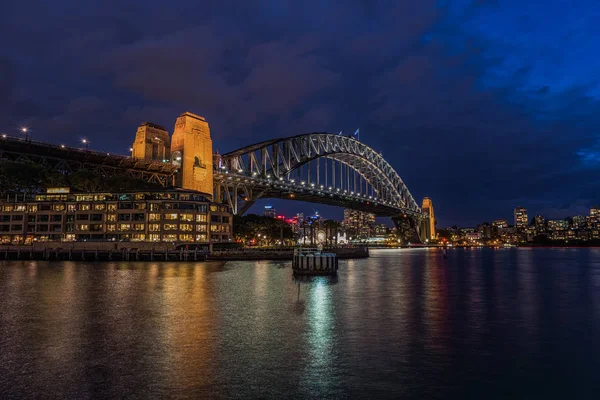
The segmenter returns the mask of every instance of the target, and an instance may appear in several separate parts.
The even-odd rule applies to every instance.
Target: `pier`
[[[286,247],[233,249],[225,250],[213,249],[213,245],[160,243],[104,242],[47,242],[28,245],[0,245],[0,260],[33,260],[56,261],[181,261],[185,262],[210,260],[229,261],[252,260],[292,260],[294,255],[294,248]],[[340,247],[325,250],[335,252],[339,259],[356,259],[369,257],[369,250],[365,247]]]

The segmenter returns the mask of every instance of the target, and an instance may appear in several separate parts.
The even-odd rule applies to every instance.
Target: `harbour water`
[[[291,262],[125,262],[103,263],[67,262],[0,262],[0,399],[25,398],[348,398],[597,399],[600,388],[600,249],[507,249],[451,250],[446,259],[434,249],[397,250],[373,250],[369,259],[340,261],[337,278],[319,277],[297,281],[292,278]]]

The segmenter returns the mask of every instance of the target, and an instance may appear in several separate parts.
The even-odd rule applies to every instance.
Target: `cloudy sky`
[[[171,130],[178,114],[187,110],[208,118],[216,148],[224,152],[264,139],[317,131],[350,132],[360,127],[362,141],[382,152],[404,180],[415,198],[432,197],[440,225],[470,225],[500,217],[512,218],[512,209],[519,205],[554,218],[583,212],[600,201],[600,84],[600,3],[596,0],[492,0],[346,1],[222,0],[218,2],[105,0],[71,1],[0,1],[0,130],[16,136],[21,125],[29,126],[35,139],[75,145],[85,136],[93,148],[126,154],[139,123],[153,121]],[[272,203],[284,213],[317,209],[330,217],[339,217],[340,210],[282,201]]]

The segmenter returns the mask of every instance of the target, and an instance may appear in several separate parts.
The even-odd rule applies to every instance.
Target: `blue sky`
[[[111,0],[80,2],[3,2],[0,8],[0,131],[17,135],[19,126],[28,125],[36,139],[75,144],[85,136],[94,148],[126,153],[138,125],[147,120],[172,128],[176,117],[185,109],[207,117],[215,145],[222,153],[264,139],[314,131],[351,132],[360,127],[362,140],[383,153],[405,181],[415,198],[432,197],[440,225],[471,225],[496,218],[510,218],[515,205],[555,218],[584,212],[599,201],[600,144],[598,140],[600,91],[597,73],[600,69],[600,7],[596,1],[523,1],[503,0],[401,2],[397,1],[223,1],[216,3]],[[317,209],[327,216],[341,217],[341,210],[291,202],[272,202],[286,214]]]

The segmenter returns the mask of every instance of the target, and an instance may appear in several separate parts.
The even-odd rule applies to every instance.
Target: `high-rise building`
[[[274,209],[272,205],[267,205],[264,207],[264,211],[263,214],[265,217],[276,218],[276,212],[275,207]]]
[[[523,207],[518,207],[514,209],[514,226],[519,230],[525,229],[527,227],[528,223],[528,217],[527,210]]]
[[[544,217],[545,216],[537,215],[534,218],[534,224],[536,231],[536,232],[540,233],[545,231],[546,229],[546,221]]]
[[[499,220],[494,220],[492,223],[492,227],[499,229],[507,228],[508,226],[508,224],[506,220],[502,219],[497,219]]]
[[[481,232],[481,238],[486,239],[492,238],[491,237],[491,228],[490,224],[486,222],[487,223],[483,223],[477,226],[477,230],[480,234]]]
[[[577,215],[572,218],[572,225],[573,229],[581,229],[585,228],[586,222],[585,216]]]
[[[373,214],[351,209],[344,209],[344,220],[342,224],[347,236],[353,239],[366,239],[372,236],[374,232],[375,220],[375,215]]]
[[[553,231],[561,231],[566,230],[570,227],[567,220],[548,220],[547,222],[547,226],[548,230]]]

